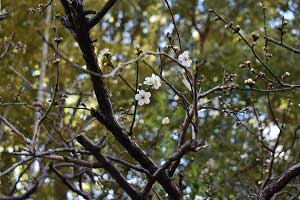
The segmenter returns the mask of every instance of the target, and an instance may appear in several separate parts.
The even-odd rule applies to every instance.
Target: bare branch
[[[6,124],[10,129],[24,141],[25,141],[25,143],[29,145],[31,144],[31,140],[28,138],[18,130],[9,122],[4,118],[5,117],[0,116],[0,120]]]
[[[141,199],[141,197],[140,193],[135,190],[126,180],[123,176],[118,170],[118,169],[113,166],[108,158],[104,156],[100,153],[100,149],[99,147],[94,145],[87,137],[81,135],[77,137],[78,142],[93,154],[98,161],[103,164],[104,169],[109,172],[119,185],[120,187],[124,189],[129,196],[134,199]]]
[[[83,197],[87,200],[91,200],[91,199],[90,195],[85,192],[80,190],[81,189],[78,189],[65,177],[63,175],[60,171],[57,170],[53,164],[52,165],[51,163],[50,168],[61,180],[67,187],[68,185],[68,188],[79,195]]]
[[[105,4],[101,9],[89,22],[89,27],[91,28],[95,26],[105,15],[113,6],[117,1],[118,0],[108,0]]]
[[[272,38],[268,36],[265,36],[265,38],[266,40],[271,42],[275,44],[285,48],[288,49],[288,50],[294,52],[292,53],[300,54],[300,50],[285,44]]]
[[[43,181],[44,177],[42,177],[38,179],[35,183],[27,192],[22,195],[16,196],[8,196],[0,195],[0,200],[21,200],[28,199],[31,195],[35,193],[39,186]]]

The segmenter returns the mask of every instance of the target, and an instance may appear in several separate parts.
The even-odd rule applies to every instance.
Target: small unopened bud
[[[172,40],[172,36],[168,31],[167,33],[167,38],[170,40]]]
[[[241,68],[245,68],[247,66],[244,64],[240,64],[239,67]]]
[[[246,85],[253,86],[255,85],[255,81],[250,78],[246,79],[244,82]]]
[[[282,76],[281,78],[284,80],[290,77],[290,73],[289,72],[285,72]]]
[[[253,41],[257,41],[259,39],[259,35],[256,33],[254,32],[251,34],[252,36]]]
[[[172,47],[173,49],[173,45],[167,45],[167,48],[171,49]]]
[[[220,19],[217,15],[215,18],[214,16],[214,21],[216,21],[220,20]]]
[[[265,73],[263,72],[259,72],[258,75],[259,77],[264,78],[265,77]]]
[[[283,35],[287,33],[287,32],[288,31],[284,30],[280,33]]]
[[[268,83],[268,88],[272,88],[273,87],[273,83]]]
[[[251,63],[251,62],[252,61],[248,60],[244,63],[249,67],[250,67]]]
[[[58,58],[54,60],[53,63],[54,64],[59,64],[60,60],[59,58]]]
[[[168,117],[166,117],[162,119],[161,123],[162,125],[166,125],[170,123],[170,121]]]
[[[273,57],[271,56],[273,55],[269,53],[268,52],[265,56],[269,58]]]
[[[234,33],[238,33],[240,31],[240,27],[241,26],[237,25],[234,31],[236,32]]]
[[[63,39],[62,37],[56,37],[55,39],[54,37],[54,41],[57,43],[59,43],[64,40]]]

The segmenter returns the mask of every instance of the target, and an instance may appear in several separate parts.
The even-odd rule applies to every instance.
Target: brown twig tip
[[[77,140],[82,146],[86,147],[90,147],[94,148],[96,146],[88,139],[89,138],[84,135],[80,135],[76,137]]]
[[[28,138],[15,127],[5,118],[2,116],[0,116],[0,122],[2,121],[5,125],[11,129],[13,133],[14,133],[22,139],[27,145],[31,145],[31,143],[32,143],[30,139]]]
[[[95,26],[105,15],[113,6],[117,1],[118,0],[108,0],[100,10],[100,11],[96,13],[96,15],[92,18],[90,19],[89,24],[89,28],[91,28]]]

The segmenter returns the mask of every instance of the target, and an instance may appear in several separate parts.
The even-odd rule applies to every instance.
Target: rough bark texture
[[[91,79],[94,89],[100,110],[99,112],[93,110],[92,115],[108,129],[113,134],[116,139],[128,152],[133,158],[152,174],[158,170],[158,167],[155,163],[130,137],[125,129],[115,120],[113,111],[107,88],[106,87],[103,78],[104,77],[91,75]],[[65,0],[60,0],[63,6],[67,15],[66,17],[62,18],[62,22],[66,28],[70,31],[78,43],[81,50],[88,70],[102,75],[103,74],[98,65],[98,61],[94,49],[93,43],[90,37],[89,32],[91,25],[86,17],[85,17],[82,5],[80,1],[74,1],[71,5]],[[169,196],[169,198],[175,200],[180,199],[180,192],[178,188],[171,180],[167,172],[163,171],[157,179]],[[101,9],[102,17],[106,12],[102,9]],[[110,9],[112,5],[106,8]],[[91,21],[95,24],[93,18]],[[98,22],[101,18],[97,18]]]
[[[271,199],[274,195],[282,190],[291,180],[300,175],[300,164],[296,164],[286,170],[283,174],[272,183],[264,189],[260,198],[262,200],[266,200]]]

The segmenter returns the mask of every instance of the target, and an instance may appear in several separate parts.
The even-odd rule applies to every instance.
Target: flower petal
[[[149,104],[150,103],[150,99],[148,98],[144,100],[145,105],[146,104]]]
[[[144,100],[140,100],[137,102],[139,103],[137,104],[141,106],[144,105]]]

